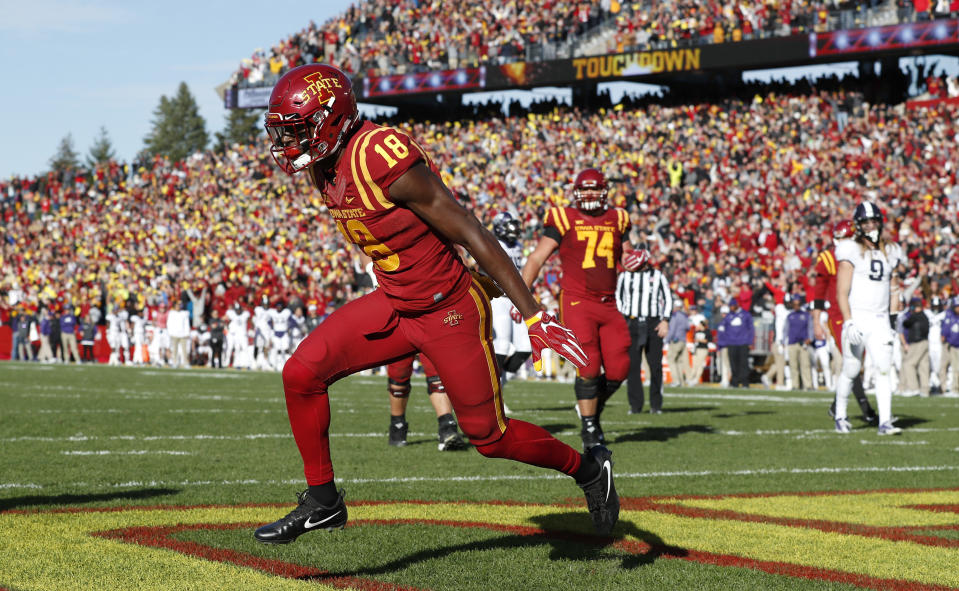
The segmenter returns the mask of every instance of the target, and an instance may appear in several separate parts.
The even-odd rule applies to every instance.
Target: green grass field
[[[826,412],[831,394],[709,388],[666,390],[663,415],[626,415],[625,387],[608,404],[603,423],[614,459],[623,512],[612,538],[595,537],[578,488],[567,477],[508,461],[483,459],[476,451],[437,452],[434,419],[422,379],[416,380],[409,410],[410,445],[400,449],[387,446],[388,405],[385,376],[355,376],[332,387],[332,451],[339,485],[346,489],[351,521],[343,531],[310,533],[289,546],[264,547],[252,540],[254,526],[279,518],[294,506],[294,493],[305,488],[299,456],[289,431],[279,374],[253,372],[57,366],[5,363],[0,364],[0,573],[1,589],[234,589],[319,588],[471,590],[504,589],[959,589],[959,399],[894,398],[893,409],[905,434],[884,439],[853,415],[854,433],[837,435]],[[575,448],[580,446],[571,385],[519,380],[506,386],[506,399],[515,417],[540,424]]]

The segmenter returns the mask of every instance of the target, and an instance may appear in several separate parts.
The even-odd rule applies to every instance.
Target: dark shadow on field
[[[120,500],[138,500],[181,493],[180,489],[164,488],[146,488],[134,490],[104,493],[47,495],[24,496],[8,498],[0,498],[0,512],[26,507],[67,505],[79,505],[87,503]]]
[[[521,411],[542,411],[546,412],[565,411],[575,413],[575,408],[570,404],[560,406],[544,407],[532,407],[528,408],[518,407],[513,407],[514,410]]]
[[[578,430],[580,426],[575,424],[556,423],[558,424],[541,424],[540,426],[548,432],[552,434],[555,434],[571,430]]]
[[[515,550],[551,546],[550,560],[579,561],[608,560],[620,560],[622,569],[633,569],[651,564],[662,556],[683,557],[689,553],[685,549],[668,545],[655,533],[640,529],[630,522],[619,521],[611,537],[568,530],[573,519],[581,519],[575,526],[593,528],[586,512],[577,518],[566,512],[532,517],[532,521],[545,532],[528,534],[518,533],[508,533],[492,539],[418,551],[374,567],[334,571],[297,578],[322,582],[345,578],[372,578],[401,571],[415,564],[444,558],[459,553],[499,550]],[[614,549],[608,548],[628,534],[636,537],[649,548],[631,542],[625,547]]]
[[[645,427],[636,431],[616,437],[613,443],[656,441],[664,442],[676,438],[687,433],[696,433],[711,434],[715,433],[713,427],[705,425],[682,425],[684,426],[666,427]]]
[[[718,406],[704,406],[682,407],[677,407],[665,406],[661,409],[664,414],[695,412],[705,412],[717,410]]]
[[[751,416],[767,415],[778,414],[774,411],[747,411],[743,412],[732,413],[728,413],[716,414],[712,416],[715,418],[734,418],[738,417]]]
[[[929,420],[925,418],[913,416],[900,416],[894,421],[895,426],[905,429],[919,425],[929,422]]]

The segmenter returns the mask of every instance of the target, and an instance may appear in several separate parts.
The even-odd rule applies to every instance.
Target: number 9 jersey
[[[395,128],[380,126],[366,120],[349,140],[336,164],[334,179],[318,179],[324,201],[339,230],[348,241],[360,247],[373,260],[376,279],[395,310],[403,312],[425,312],[443,306],[443,301],[464,294],[471,285],[470,275],[450,242],[436,232],[409,209],[391,201],[389,186],[416,164],[423,162],[437,175],[438,170],[422,148],[407,134]]]
[[[568,293],[599,299],[615,296],[618,263],[621,259],[623,236],[628,233],[630,225],[628,213],[621,208],[610,208],[595,216],[581,211],[576,207],[552,207],[546,214],[544,222],[544,234],[558,242],[562,273],[560,288]]]
[[[893,242],[885,243],[883,250],[872,248],[864,248],[854,239],[845,239],[838,242],[835,251],[836,261],[847,261],[854,265],[854,270],[848,298],[850,310],[855,318],[857,312],[865,314],[888,314],[890,309],[890,288],[892,272],[903,260],[903,254],[899,245]]]

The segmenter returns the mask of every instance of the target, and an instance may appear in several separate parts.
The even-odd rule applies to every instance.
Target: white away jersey
[[[901,262],[903,258],[902,250],[897,243],[887,243],[884,252],[877,249],[869,249],[864,252],[859,243],[852,239],[843,239],[836,245],[835,254],[837,261],[847,261],[853,264],[854,270],[849,295],[849,310],[873,314],[887,314],[890,308],[890,287],[892,272]]]
[[[523,254],[522,244],[518,241],[513,247],[509,246],[501,240],[498,240],[500,245],[510,258],[517,270],[521,270],[525,263],[525,258]]]

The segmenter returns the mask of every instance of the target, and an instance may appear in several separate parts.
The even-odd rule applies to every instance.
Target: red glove
[[[587,356],[572,331],[562,325],[546,312],[540,311],[535,315],[525,320],[530,338],[534,368],[537,372],[542,371],[541,351],[546,348],[551,349],[575,365],[579,368],[585,367],[588,362]]]
[[[523,320],[521,313],[512,305],[510,312],[511,319],[515,322],[522,322]]]
[[[634,271],[640,268],[648,262],[650,257],[649,251],[645,249],[638,249],[623,253],[622,264],[627,271]]]

